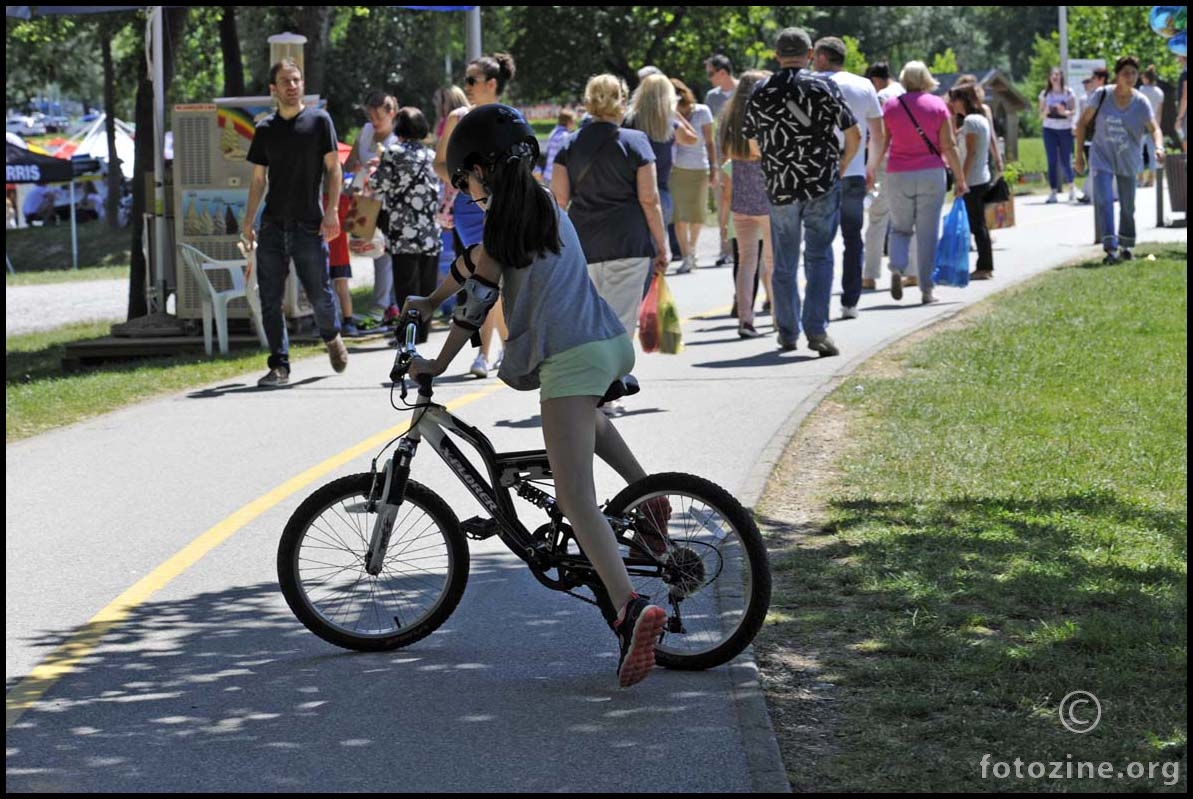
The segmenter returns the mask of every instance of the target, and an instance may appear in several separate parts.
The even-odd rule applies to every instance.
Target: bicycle
[[[497,537],[526,564],[540,584],[597,605],[610,625],[617,613],[595,572],[575,541],[571,527],[547,489],[553,476],[545,450],[498,453],[482,433],[434,402],[430,375],[418,375],[418,399],[408,405],[406,373],[416,354],[417,315],[408,321],[391,374],[391,406],[414,412],[407,432],[382,448],[368,472],[340,478],[319,488],[298,507],[286,525],[278,550],[278,576],[288,606],[309,630],[329,643],[356,651],[385,651],[407,646],[427,636],[448,619],[464,593],[469,569],[469,541]],[[655,652],[658,665],[690,671],[711,668],[733,659],[749,644],[763,623],[770,601],[770,574],[764,542],[750,514],[725,490],[704,478],[682,473],[660,473],[632,483],[607,502],[603,510],[614,531],[635,591],[667,610],[668,619]],[[448,503],[426,486],[410,479],[411,463],[424,440],[438,454],[489,514],[460,522]],[[514,502],[515,495],[546,513],[547,521],[532,531],[521,523]],[[471,445],[481,457],[488,479],[464,455],[448,433]],[[615,383],[606,397],[636,390],[636,384]],[[395,441],[395,451],[379,471],[378,461]],[[392,393],[399,385],[403,405],[394,404]],[[592,598],[576,592],[586,588]]]

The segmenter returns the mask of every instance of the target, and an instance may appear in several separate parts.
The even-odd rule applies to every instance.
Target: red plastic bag
[[[659,313],[660,276],[656,273],[653,278],[647,294],[640,307],[638,322],[639,341],[644,353],[651,353],[657,351],[659,347],[661,327]]]

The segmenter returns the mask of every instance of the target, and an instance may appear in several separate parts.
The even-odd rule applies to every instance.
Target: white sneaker
[[[474,360],[470,369],[470,374],[479,378],[486,378],[489,373],[489,366],[487,360],[483,354],[479,354]]]
[[[842,306],[842,319],[857,319],[859,315],[858,310],[856,306],[851,307],[849,306]]]
[[[490,369],[494,371],[498,371],[504,359],[505,352],[504,347],[497,357],[490,364]]]
[[[1052,192],[1046,200],[1046,204],[1055,204],[1058,202],[1058,198],[1056,192]]]
[[[622,416],[626,413],[626,409],[623,403],[619,400],[613,400],[601,406],[600,410],[608,417],[614,418]]]
[[[1076,202],[1077,198],[1075,188],[1075,186],[1070,186],[1068,194],[1068,201],[1071,203]]]

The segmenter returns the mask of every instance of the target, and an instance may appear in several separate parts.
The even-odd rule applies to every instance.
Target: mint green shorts
[[[629,338],[625,333],[614,338],[584,344],[554,355],[541,363],[539,372],[541,401],[570,396],[589,396],[602,397],[613,381],[629,373],[635,362],[634,350]]]

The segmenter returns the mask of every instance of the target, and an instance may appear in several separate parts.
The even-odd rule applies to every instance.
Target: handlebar
[[[416,346],[420,318],[418,310],[410,310],[399,320],[399,326],[405,324],[405,340],[399,346],[395,361],[390,373],[392,383],[401,383],[401,395],[404,400],[407,393],[405,379],[410,365],[414,359],[419,356]],[[425,373],[415,376],[419,387],[418,392],[421,397],[428,398],[432,397],[432,388],[433,376]]]

